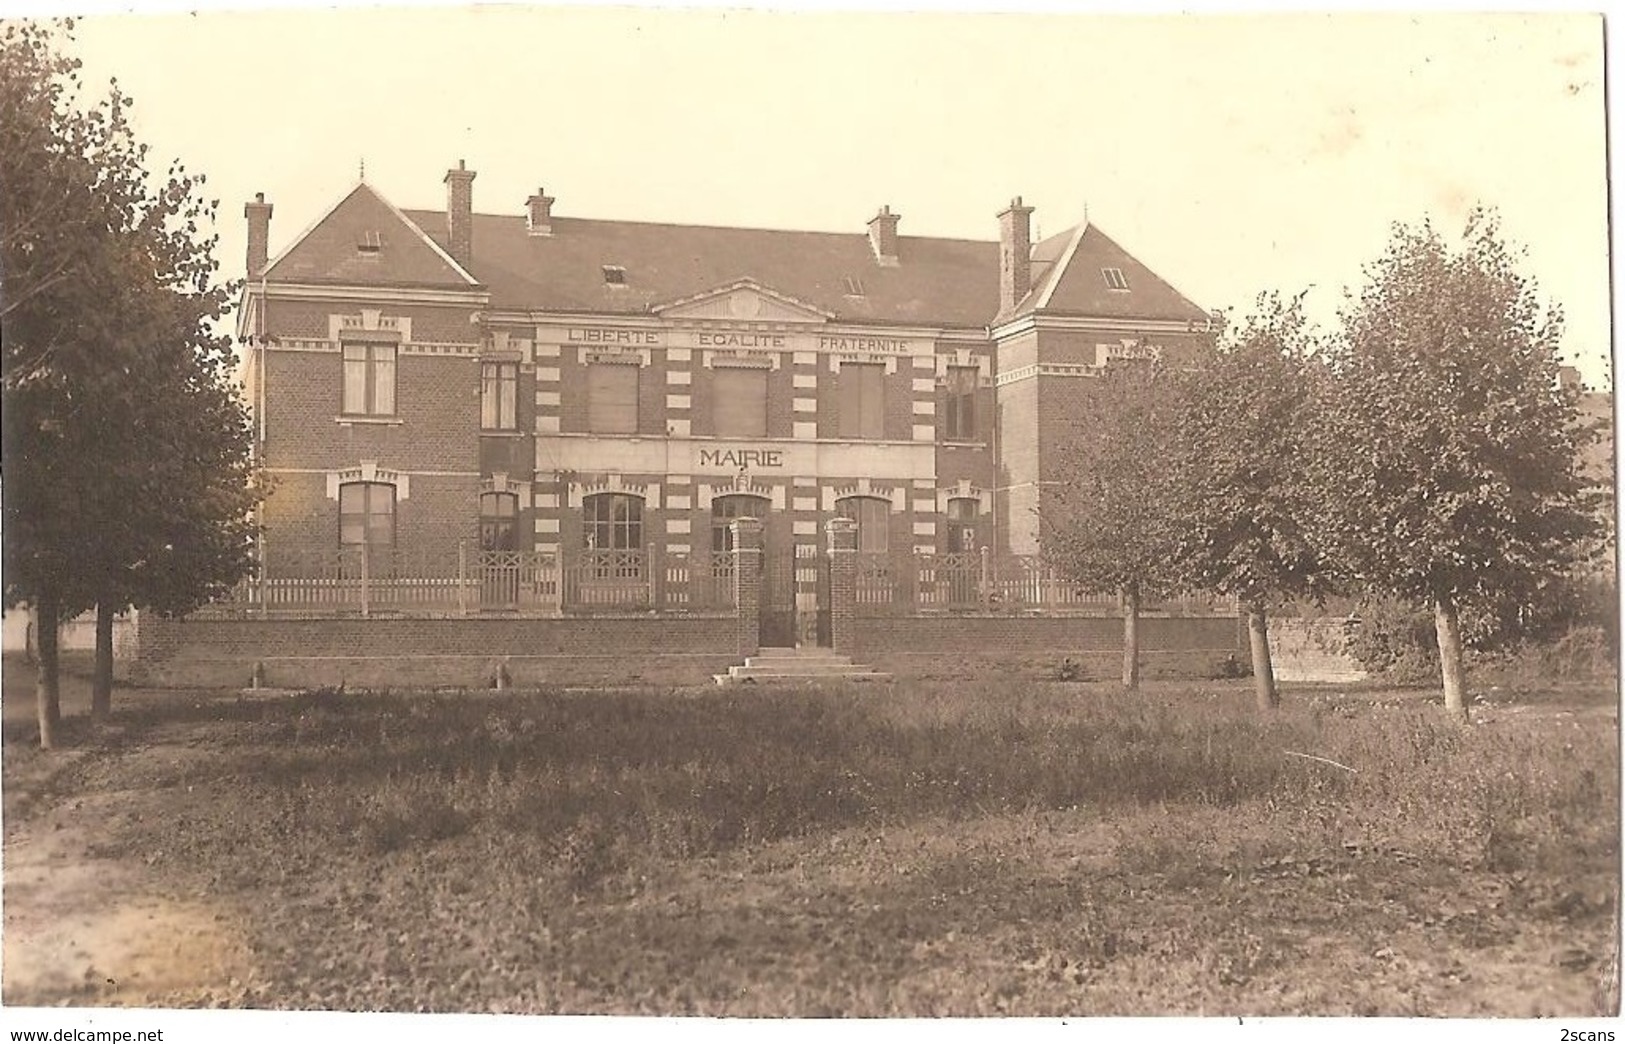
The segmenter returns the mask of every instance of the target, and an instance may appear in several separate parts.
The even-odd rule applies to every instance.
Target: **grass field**
[[[6,1003],[120,1003],[415,1011],[771,1015],[1093,1015],[1186,1014],[1593,1015],[1616,1010],[1620,821],[1617,704],[1612,690],[1534,691],[1476,708],[1473,727],[1456,727],[1419,692],[1289,690],[1280,713],[1258,716],[1244,681],[1159,685],[1132,697],[1104,685],[972,684],[791,691],[283,695],[118,694],[124,709],[105,727],[69,722],[76,750],[44,756],[13,717],[5,746]],[[174,950],[123,938],[115,927],[133,904],[170,927]],[[68,945],[49,926],[78,912],[97,926]]]

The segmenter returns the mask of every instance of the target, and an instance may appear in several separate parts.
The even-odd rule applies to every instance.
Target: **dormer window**
[[[1115,267],[1102,268],[1103,277],[1108,289],[1116,291],[1129,291],[1128,282],[1122,270]]]
[[[843,276],[844,290],[846,296],[860,297],[865,296],[865,290],[860,279],[852,276]]]
[[[603,265],[602,270],[604,281],[607,285],[626,285],[626,268],[616,265]]]
[[[377,256],[381,251],[381,236],[379,232],[370,230],[361,232],[357,245],[358,253],[364,256]]]

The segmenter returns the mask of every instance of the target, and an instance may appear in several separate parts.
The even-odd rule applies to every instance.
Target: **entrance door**
[[[765,647],[794,647],[797,643],[797,614],[796,607],[794,546],[776,547],[770,542],[764,541],[763,558],[763,572],[760,591],[759,644]]]
[[[797,618],[795,596],[794,546],[777,546],[764,523],[761,575],[759,589],[759,644],[768,647],[792,647],[796,645]],[[717,497],[712,501],[712,549],[716,552],[733,551],[732,536],[729,524],[737,518],[752,517],[766,521],[771,503],[767,498],[748,494],[731,494]]]

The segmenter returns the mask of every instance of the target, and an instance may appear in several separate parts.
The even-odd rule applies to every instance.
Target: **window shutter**
[[[714,433],[719,436],[738,437],[754,437],[765,436],[767,432],[766,415],[768,370],[764,369],[727,367],[714,370],[712,385]]]
[[[867,438],[883,438],[885,433],[884,428],[884,383],[885,369],[883,365],[868,365],[864,367],[863,382],[862,427],[861,434]]]
[[[639,366],[615,363],[595,363],[590,365],[587,372],[588,396],[588,429],[596,433],[636,433],[638,429],[638,384]]]
[[[839,432],[842,438],[880,438],[884,436],[884,405],[883,384],[885,373],[885,365],[868,363],[843,363],[840,370],[838,386],[839,414]]]

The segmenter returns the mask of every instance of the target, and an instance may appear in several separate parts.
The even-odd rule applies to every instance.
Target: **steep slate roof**
[[[1014,312],[1017,316],[1035,311],[1041,314],[1135,319],[1148,318],[1206,321],[1209,315],[1121,247],[1094,224],[1084,225],[1079,239],[1077,227],[1050,237],[1034,247],[1033,290]],[[1106,268],[1120,269],[1127,283],[1128,290],[1112,290],[1103,275]]]
[[[523,216],[474,214],[472,272],[492,291],[491,308],[614,314],[647,314],[648,307],[687,297],[747,278],[850,321],[973,327],[983,327],[997,308],[998,243],[899,236],[899,266],[883,268],[874,258],[867,234],[747,229],[553,217],[550,236],[530,236]],[[442,244],[447,220],[443,212],[411,210],[406,215]],[[618,286],[605,283],[603,266],[625,267],[626,284]],[[860,281],[863,296],[846,294],[845,277]]]
[[[492,309],[615,315],[646,315],[654,307],[748,280],[828,312],[839,321],[978,328],[993,322],[998,311],[999,246],[998,242],[899,236],[898,265],[882,267],[874,257],[867,234],[732,228],[554,217],[551,236],[530,236],[523,215],[473,214],[473,257],[465,272],[448,255],[445,211],[398,209],[362,182],[269,266],[265,278],[278,282],[489,290]],[[1206,314],[1091,224],[1047,237],[1032,248],[1032,291],[1004,320],[1031,313],[1135,319],[1206,320]],[[1101,271],[1108,267],[1121,269],[1130,289],[1109,290]],[[606,265],[625,268],[625,284],[609,284],[603,275]],[[357,248],[369,233],[376,235],[381,249],[368,255]],[[848,278],[861,284],[862,294],[849,294]]]
[[[272,281],[327,284],[404,286],[469,290],[472,282],[398,210],[366,183],[360,183],[329,212],[266,269],[265,278]],[[381,247],[375,254],[365,254],[357,248],[367,233],[376,234]]]

